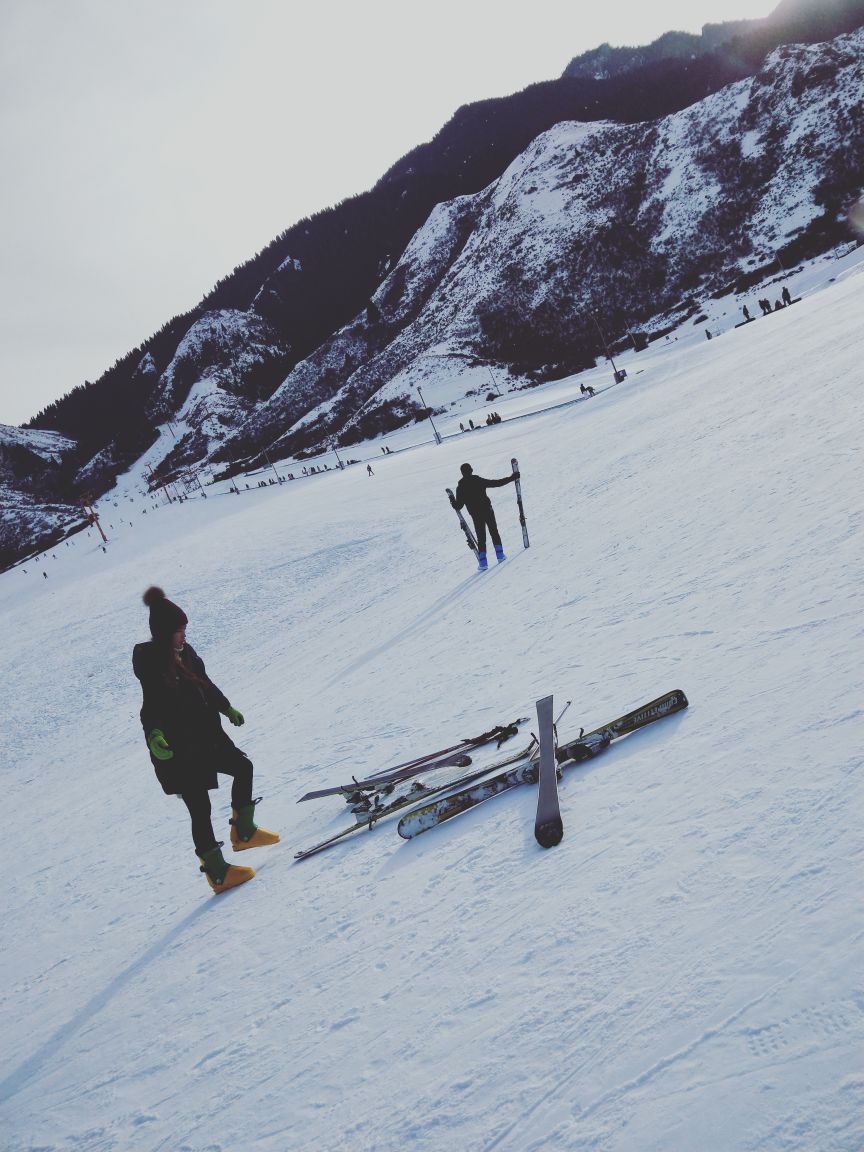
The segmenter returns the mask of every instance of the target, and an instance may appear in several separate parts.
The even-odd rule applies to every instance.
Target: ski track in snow
[[[165,507],[112,534],[107,554],[85,537],[50,561],[48,581],[15,569],[0,576],[5,784],[10,798],[0,1002],[0,1144],[11,1152],[348,1152],[538,1152],[858,1152],[864,1145],[864,989],[861,974],[862,777],[861,388],[859,333],[864,277],[853,270],[829,289],[721,339],[632,356],[628,382],[568,408],[529,412],[578,393],[579,379],[501,401],[504,423],[487,432],[380,458],[374,479],[358,468],[305,483]],[[190,613],[190,639],[248,724],[230,734],[253,756],[263,824],[281,830],[283,845],[255,855],[256,881],[215,900],[198,873],[182,805],[160,793],[143,749],[130,647],[147,634],[141,591],[156,581]],[[392,818],[303,863],[291,855],[351,822],[338,797],[296,805],[301,792],[380,769],[532,713],[536,698],[554,691],[564,739],[677,686],[691,706],[562,774],[563,843],[546,853],[533,842],[536,789],[517,789],[404,844]],[[504,475],[518,455],[532,548],[522,551],[512,488],[492,492],[509,560],[479,576],[443,492],[466,457],[485,475]],[[213,794],[216,833],[227,839],[228,790]],[[512,743],[483,754],[494,760],[524,743],[531,719]]]

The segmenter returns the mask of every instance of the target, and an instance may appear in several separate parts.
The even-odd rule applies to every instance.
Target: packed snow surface
[[[500,401],[501,423],[433,444],[427,429],[413,425],[416,447],[386,455],[368,444],[362,463],[281,485],[209,488],[209,498],[145,510],[133,484],[100,507],[110,540],[104,552],[95,532],[0,577],[5,818],[0,1143],[7,1152],[359,1152],[534,1152],[563,1149],[609,1152],[850,1152],[864,1148],[864,990],[862,884],[862,386],[860,344],[864,275],[854,269],[826,290],[710,341],[653,347],[628,361],[628,379],[607,390],[609,369]],[[254,882],[217,898],[199,873],[182,804],[159,790],[142,741],[130,649],[149,634],[141,593],[155,581],[189,613],[189,638],[247,724],[231,733],[255,760],[260,823],[283,834],[280,846],[231,858],[259,869]],[[351,821],[341,798],[295,804],[302,792],[365,775],[526,715],[550,692],[566,739],[676,687],[688,693],[690,709],[627,738],[561,778],[564,842],[544,852],[532,837],[536,788],[518,789],[405,843],[390,820],[302,863],[292,855]],[[444,495],[466,458],[484,476],[504,476],[518,456],[532,546],[522,549],[512,486],[492,492],[509,559],[479,576]],[[229,789],[213,793],[216,832],[228,840]],[[579,400],[586,378],[599,393]]]

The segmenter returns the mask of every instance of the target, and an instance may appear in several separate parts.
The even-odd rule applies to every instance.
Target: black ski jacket
[[[502,479],[487,479],[475,474],[463,476],[458,483],[455,495],[456,507],[460,509],[464,506],[472,516],[477,515],[481,516],[491,508],[491,503],[486,491],[488,488],[501,487],[513,481],[513,475],[508,476]]]
[[[217,770],[222,763],[242,754],[222,728],[220,713],[227,713],[230,703],[221,691],[207,676],[204,663],[188,642],[183,653],[184,664],[195,677],[191,679],[178,670],[166,669],[164,650],[151,641],[135,645],[133,652],[133,669],[142,686],[143,698],[140,716],[145,738],[154,728],[162,731],[174,757],[163,761],[150,757],[161,786],[167,794],[178,794],[192,788],[214,789],[218,787]]]

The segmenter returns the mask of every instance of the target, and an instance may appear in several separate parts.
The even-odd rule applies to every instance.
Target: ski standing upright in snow
[[[520,473],[518,461],[515,457],[511,459],[511,465],[514,476],[516,477],[515,482],[516,496],[523,541],[523,545],[526,550],[529,546],[529,540],[522,498]]]
[[[468,547],[476,554],[478,553],[478,544],[461,511],[457,505],[454,493],[449,487],[445,489],[452,507],[458,516],[460,525],[465,535]]]
[[[539,741],[539,790],[534,832],[538,844],[545,849],[558,844],[563,837],[563,825],[559,802],[554,744],[553,699],[551,695],[536,701]]]

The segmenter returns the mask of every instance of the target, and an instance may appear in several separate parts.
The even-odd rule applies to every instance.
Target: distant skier
[[[742,309],[745,321],[749,322],[751,320],[751,316],[748,307],[745,305]]]
[[[789,305],[793,302],[790,291],[788,286],[784,286],[781,293],[782,299],[784,306]]]
[[[213,831],[209,790],[218,788],[217,772],[233,776],[230,839],[235,851],[277,843],[280,837],[254,824],[253,764],[221,728],[220,712],[235,726],[243,725],[244,719],[206,674],[204,663],[186,640],[187,615],[157,587],[149,587],[142,598],[150,610],[149,624],[152,640],[133,647],[133,669],[142,686],[143,698],[140,716],[153,766],[165,794],[180,796],[190,813],[194,847],[211,887],[217,894],[250,880],[255,874],[254,869],[227,865]]]
[[[472,466],[465,462],[461,466],[461,477],[456,489],[454,507],[458,510],[465,506],[473,522],[478,546],[478,567],[484,571],[488,566],[486,550],[486,535],[487,527],[494,546],[497,560],[501,562],[506,558],[503,549],[494,512],[486,490],[493,487],[500,487],[513,482],[519,477],[519,473],[515,472],[501,479],[487,479],[474,474]]]
[[[373,476],[374,474],[371,464],[367,464],[367,475],[369,476]]]

